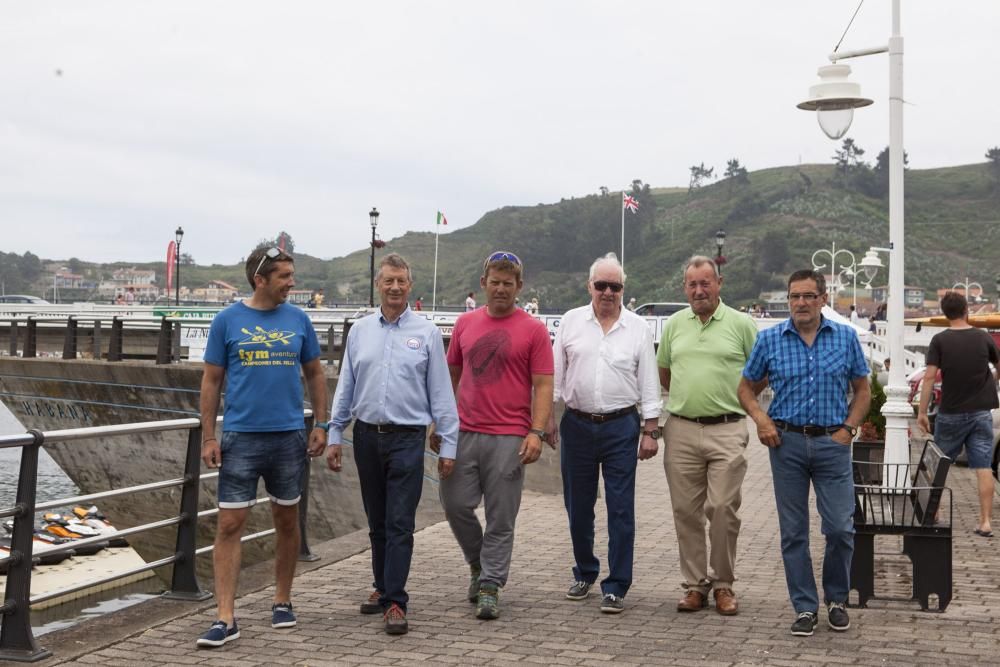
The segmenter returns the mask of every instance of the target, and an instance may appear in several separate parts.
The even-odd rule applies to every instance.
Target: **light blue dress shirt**
[[[441,335],[436,325],[407,308],[395,322],[388,322],[380,310],[359,320],[350,330],[332,407],[328,443],[343,444],[343,430],[355,419],[372,424],[387,424],[421,426],[433,423],[442,439],[440,457],[452,459],[456,457],[459,420]]]

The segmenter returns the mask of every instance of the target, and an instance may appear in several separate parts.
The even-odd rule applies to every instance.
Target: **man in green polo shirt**
[[[668,393],[664,464],[669,485],[685,596],[678,602],[677,611],[692,612],[708,607],[708,593],[713,590],[717,612],[725,616],[738,614],[738,604],[733,588],[736,548],[740,525],[741,486],[746,472],[745,450],[749,436],[744,413],[736,394],[742,371],[754,345],[757,329],[750,317],[720,302],[722,279],[717,266],[709,257],[695,256],[688,261],[684,274],[684,289],[691,307],[675,313],[664,325],[657,357],[661,385]],[[710,559],[705,544],[706,516],[709,523]]]

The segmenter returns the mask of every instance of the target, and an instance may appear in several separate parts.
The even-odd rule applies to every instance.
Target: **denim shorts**
[[[267,493],[273,503],[289,506],[298,504],[302,490],[301,479],[307,463],[307,443],[305,430],[277,432],[224,432],[221,443],[222,463],[219,471],[218,486],[218,506],[223,509],[249,508],[257,502],[258,479],[263,478]]]
[[[965,444],[969,467],[974,469],[991,468],[993,439],[992,418],[989,410],[962,413],[939,413],[935,419],[934,440],[943,453],[954,460]]]

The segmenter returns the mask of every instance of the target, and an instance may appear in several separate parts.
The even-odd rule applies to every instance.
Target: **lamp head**
[[[372,228],[374,229],[377,227],[378,221],[379,213],[375,207],[373,207],[370,213],[370,223]]]
[[[178,226],[175,232],[175,239],[178,246],[181,244],[182,238],[184,234],[182,227]]]
[[[726,236],[726,232],[720,229],[716,233],[715,237],[716,245],[721,249],[724,244]]]
[[[800,109],[817,112],[817,119],[822,130],[831,139],[839,139],[847,133],[853,119],[853,109],[873,104],[871,99],[861,97],[860,85],[847,81],[851,70],[848,65],[834,64],[821,67],[817,70],[822,82],[810,87],[809,98],[796,106]]]
[[[877,251],[869,249],[866,253],[864,257],[858,264],[858,266],[864,274],[869,285],[874,278],[880,268],[884,266],[879,257]]]

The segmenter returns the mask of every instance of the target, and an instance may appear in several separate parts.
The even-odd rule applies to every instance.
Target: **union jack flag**
[[[635,198],[630,195],[623,194],[623,210],[626,209],[630,210],[632,213],[636,213],[639,206],[638,202]]]

